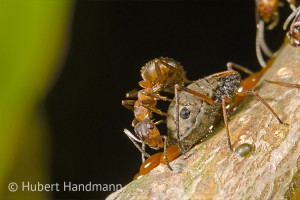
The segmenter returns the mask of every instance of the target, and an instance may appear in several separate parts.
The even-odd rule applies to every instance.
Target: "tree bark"
[[[268,83],[262,80],[269,80],[300,84],[300,48],[296,48],[286,45],[279,53],[277,58],[258,84],[256,90],[269,104],[287,125],[280,124],[268,109],[254,97],[247,97],[241,104],[229,122],[229,128],[234,149],[243,143],[249,143],[255,146],[254,152],[248,157],[241,157],[231,152],[228,146],[224,125],[216,131],[215,135],[188,151],[186,160],[182,156],[173,161],[171,165],[175,170],[171,171],[164,165],[160,165],[143,178],[133,181],[118,191],[110,195],[107,199],[224,199],[299,199],[300,193],[300,162],[299,158],[300,152],[300,89],[285,87]]]

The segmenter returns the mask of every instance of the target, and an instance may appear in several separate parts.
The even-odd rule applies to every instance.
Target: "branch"
[[[218,130],[214,136],[204,142],[197,145],[187,153],[187,159],[180,157],[170,164],[176,171],[169,171],[166,166],[161,164],[147,175],[140,179],[132,182],[120,190],[110,195],[107,199],[138,199],[142,197],[146,199],[268,199],[281,199],[285,197],[294,198],[299,195],[300,175],[299,171],[300,163],[299,157],[300,153],[300,90],[268,83],[262,80],[272,80],[299,84],[300,70],[300,48],[296,48],[286,45],[281,51],[272,66],[263,77],[256,89],[263,98],[268,102],[283,121],[289,125],[281,125],[264,105],[253,97],[247,97],[240,106],[235,115],[231,117],[229,124],[234,149],[245,142],[255,145],[255,151],[248,157],[244,158],[232,153],[228,147],[224,126]]]

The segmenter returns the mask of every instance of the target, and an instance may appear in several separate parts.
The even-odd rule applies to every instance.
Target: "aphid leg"
[[[180,89],[180,87],[177,83],[174,87],[175,99],[175,123],[176,127],[177,139],[178,146],[182,153],[184,157],[185,159],[186,157],[185,152],[181,145],[181,140],[179,130],[179,97],[178,93]]]
[[[231,151],[233,151],[232,142],[231,144],[230,135],[228,124],[228,121],[226,107],[226,102],[230,101],[228,100],[230,99],[225,96],[222,96],[222,104],[223,116],[225,124],[227,137],[228,141],[228,145]]]
[[[253,75],[254,73],[254,72],[245,67],[238,64],[232,62],[228,62],[227,65],[226,64],[228,70],[233,70],[233,68],[237,69],[249,75]]]
[[[141,153],[146,157],[150,157],[150,155],[146,152],[145,152],[143,148],[139,146],[140,145],[136,142],[142,143],[143,145],[143,142],[139,139],[134,136],[129,130],[125,129],[124,128],[124,132],[129,138]]]
[[[264,104],[272,113],[276,118],[280,124],[289,125],[285,123],[279,118],[279,117],[269,104],[255,91],[253,90],[243,90],[245,91],[237,92],[237,95],[241,96],[248,95],[252,95],[254,96]]]
[[[126,108],[130,110],[134,110],[134,105],[136,101],[134,100],[122,100],[122,105]]]
[[[164,140],[164,159],[166,164],[169,169],[169,170],[173,171],[172,167],[170,166],[167,153],[167,136],[163,135],[161,136]]]
[[[173,100],[168,98],[164,96],[162,96],[158,94],[152,93],[148,93],[145,91],[141,91],[141,93],[147,96],[153,97],[158,99],[161,100],[166,101],[173,102]]]
[[[219,80],[219,78],[233,74],[235,74],[239,73],[233,70],[229,70],[225,71],[213,74],[207,77],[214,78],[218,78]]]
[[[278,85],[283,86],[294,88],[299,88],[300,90],[300,84],[296,84],[281,82],[273,81],[265,80],[266,82]]]
[[[181,151],[185,158],[186,158],[184,149],[182,148],[181,144],[180,140],[181,141],[179,130],[179,94],[178,96],[179,91],[184,91],[194,95],[207,102],[208,104],[213,105],[214,103],[214,101],[205,95],[202,94],[198,92],[185,87],[181,86],[178,84],[176,84],[174,88],[175,98],[175,121],[177,136],[178,147],[179,147]]]

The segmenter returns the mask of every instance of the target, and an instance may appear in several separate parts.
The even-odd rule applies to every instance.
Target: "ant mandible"
[[[267,66],[263,58],[262,51],[268,58],[272,57],[274,53],[271,51],[265,41],[264,36],[264,29],[265,23],[269,23],[268,28],[270,30],[272,30],[277,25],[279,20],[279,16],[278,7],[283,5],[282,4],[279,0],[256,0],[256,23],[257,27],[256,40],[256,53],[259,64],[263,67]],[[295,4],[296,6],[296,4],[295,0],[287,0],[288,4],[289,4],[291,9],[294,11],[296,10]]]
[[[147,145],[153,149],[159,149],[163,147],[166,149],[167,137],[163,135],[160,135],[160,133],[156,126],[164,121],[153,122],[152,117],[152,112],[164,116],[168,116],[168,114],[156,108],[157,100],[160,100],[172,102],[172,100],[160,95],[160,92],[166,92],[173,93],[175,84],[183,85],[186,83],[191,82],[186,78],[184,70],[180,63],[173,59],[164,57],[163,57],[149,61],[141,68],[141,75],[143,80],[138,83],[143,88],[139,91],[131,91],[126,94],[126,98],[137,98],[137,100],[123,100],[122,103],[126,108],[133,110],[135,117],[132,124],[135,130],[136,137],[131,132],[126,129],[124,131],[137,148],[142,152],[142,159],[144,162],[144,156],[149,157],[149,155],[145,151],[145,145]],[[142,144],[141,148],[138,143]]]

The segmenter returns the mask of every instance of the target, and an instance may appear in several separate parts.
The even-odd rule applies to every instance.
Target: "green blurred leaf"
[[[0,0],[0,187],[0,199],[6,199],[7,195],[11,195],[8,191],[7,186],[10,181],[24,181],[22,180],[12,180],[12,178],[18,178],[16,174],[25,179],[43,181],[47,176],[47,171],[42,172],[46,167],[48,157],[47,142],[48,136],[39,122],[41,121],[40,117],[35,115],[38,105],[43,99],[53,72],[59,63],[59,59],[63,52],[64,42],[69,25],[69,20],[72,8],[73,1],[67,0]],[[32,167],[26,170],[22,169],[22,164],[27,165],[29,161]]]

